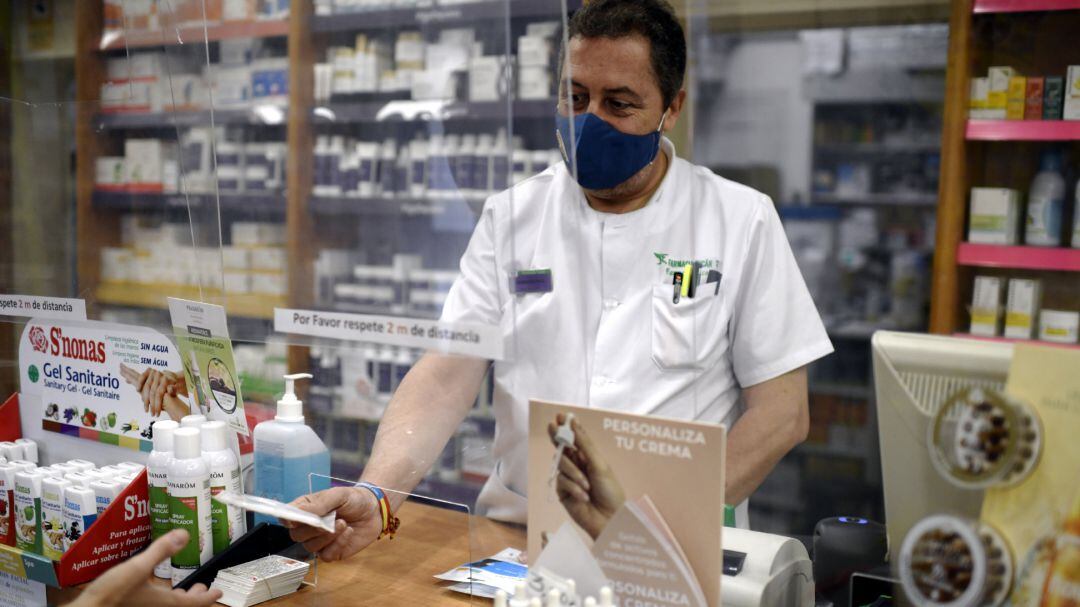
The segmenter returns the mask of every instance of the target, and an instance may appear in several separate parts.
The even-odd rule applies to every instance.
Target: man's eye
[[[624,111],[630,108],[631,106],[630,104],[622,101],[616,100],[611,100],[609,103],[614,110],[619,111]]]

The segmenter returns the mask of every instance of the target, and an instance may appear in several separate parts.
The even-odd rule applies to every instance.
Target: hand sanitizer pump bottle
[[[302,402],[296,397],[294,383],[297,379],[310,379],[313,375],[303,373],[284,376],[286,383],[285,395],[277,402],[277,414],[274,419],[259,423],[254,430],[254,495],[288,503],[309,492],[329,489],[330,460],[329,451],[311,427],[304,423]],[[274,517],[256,514],[255,522],[277,523]]]

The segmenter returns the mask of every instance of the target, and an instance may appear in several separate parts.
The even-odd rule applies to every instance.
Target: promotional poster
[[[183,369],[177,350],[166,336],[152,329],[92,321],[55,321],[36,319],[26,324],[20,340],[19,361],[22,392],[27,402],[40,402],[42,426],[45,430],[142,451],[151,451],[151,424],[158,419],[179,420],[192,411],[178,388],[183,382]]]
[[[529,414],[528,551],[532,565],[542,574],[550,570],[553,578],[573,578],[582,594],[594,594],[600,585],[611,585],[620,604],[719,606],[722,569],[721,535],[723,526],[726,429],[722,425],[686,422],[550,403],[531,401]]]
[[[995,527],[1012,547],[1017,577],[1011,600],[1015,606],[1074,605],[1080,602],[1080,483],[1080,440],[1080,378],[1075,371],[1080,368],[1080,350],[1018,345],[1014,352],[1006,390],[1012,396],[1028,403],[1038,413],[1044,433],[1043,452],[1038,464],[1029,477],[1012,487],[987,490],[984,500],[981,518]]]
[[[186,382],[186,389],[192,403],[197,403],[198,412],[210,419],[224,421],[234,432],[247,437],[249,432],[239,380],[228,330],[225,310],[222,306],[174,298],[168,298],[168,305]]]

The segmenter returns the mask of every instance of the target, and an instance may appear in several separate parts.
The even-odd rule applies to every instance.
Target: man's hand
[[[366,547],[378,538],[382,530],[382,519],[379,505],[372,492],[362,488],[338,487],[299,497],[292,505],[321,516],[336,510],[335,532],[330,533],[318,528],[283,520],[282,524],[289,529],[292,540],[302,543],[304,547],[326,561],[334,561],[348,558]]]
[[[595,540],[603,530],[609,520],[625,501],[624,492],[613,471],[602,458],[582,426],[574,419],[571,424],[575,437],[574,446],[565,448],[559,463],[559,472],[556,483],[557,495],[572,519]],[[566,419],[563,413],[556,416],[556,422],[548,424],[548,433],[553,442],[558,425],[562,425]]]
[[[75,607],[145,606],[150,607],[203,607],[212,605],[223,595],[219,589],[208,590],[203,584],[197,584],[189,590],[172,589],[163,584],[151,582],[151,577],[157,564],[181,550],[188,542],[189,536],[186,531],[179,529],[170,532],[156,540],[142,552],[108,570],[84,589],[79,597],[68,606]]]

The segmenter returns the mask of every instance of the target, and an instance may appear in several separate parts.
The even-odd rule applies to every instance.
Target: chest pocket
[[[673,287],[669,285],[653,286],[652,301],[652,357],[656,365],[662,369],[669,370],[703,368],[710,357],[723,344],[727,324],[722,315],[722,290],[718,295],[712,287],[701,289],[695,298],[680,298],[679,303],[673,303]]]

